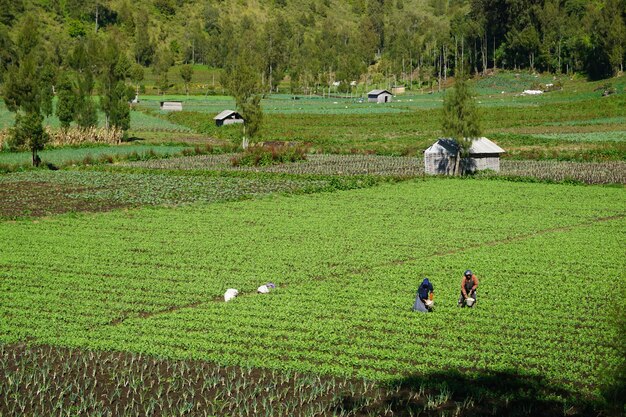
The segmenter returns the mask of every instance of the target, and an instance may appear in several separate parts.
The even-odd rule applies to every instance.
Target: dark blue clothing
[[[430,282],[428,278],[426,278],[422,283],[419,288],[418,291],[419,299],[420,297],[423,301],[424,300],[428,299],[429,293],[434,291],[433,285]]]

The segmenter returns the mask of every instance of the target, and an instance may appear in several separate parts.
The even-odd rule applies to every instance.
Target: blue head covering
[[[424,299],[428,298],[428,296],[429,292],[434,290],[433,287],[428,278],[425,278],[420,286],[418,291],[419,295],[420,298]]]

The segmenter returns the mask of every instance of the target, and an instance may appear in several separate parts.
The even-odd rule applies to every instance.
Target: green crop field
[[[623,188],[517,183],[499,181],[434,179],[413,181],[358,190],[171,208],[146,208],[95,214],[62,215],[34,221],[26,220],[0,222],[0,284],[2,288],[0,338],[3,344],[27,343],[93,351],[122,351],[174,360],[210,361],[242,373],[262,368],[293,379],[294,373],[377,383],[432,378],[453,371],[470,381],[500,374],[538,381],[541,400],[565,408],[598,397],[621,359],[612,319],[624,296],[614,289],[624,284],[626,263],[623,258],[626,197]],[[456,308],[461,272],[469,266],[480,278],[478,305],[472,310]],[[435,283],[436,311],[430,315],[410,312],[415,290],[425,275]],[[268,295],[256,295],[256,287],[271,280],[279,288]],[[220,298],[227,288],[239,288],[240,296],[227,304]],[[293,403],[274,415],[293,415],[298,406]],[[4,392],[19,393],[14,383],[1,382]],[[208,409],[221,416],[218,401]],[[308,401],[290,394],[290,401]]]
[[[357,175],[370,175],[408,178],[424,175],[424,167],[423,158],[376,155],[348,155],[308,154],[305,161],[265,166],[233,166],[231,160],[237,154],[220,154],[216,155],[187,156],[164,159],[128,162],[126,166],[165,170],[216,171],[226,171],[280,173],[298,175],[350,176]],[[596,163],[590,162],[511,160],[501,160],[498,176],[537,178],[556,182],[567,181],[575,181],[590,184],[626,184],[626,163],[619,161]],[[478,173],[483,176],[493,176],[497,173]]]
[[[113,146],[69,147],[44,150],[40,152],[41,161],[52,163],[58,165],[63,165],[73,163],[80,163],[86,158],[92,158],[96,159],[105,155],[117,158],[135,154],[139,157],[152,153],[156,156],[162,156],[179,154],[184,150],[190,147],[182,145],[141,145],[125,144],[127,145]],[[30,152],[0,152],[0,164],[12,165],[17,164],[28,164],[32,161],[32,156]]]
[[[383,106],[353,96],[292,96],[284,91],[263,98],[264,122],[256,141],[297,142],[308,152],[304,161],[264,166],[232,166],[241,138],[240,126],[215,127],[214,115],[235,104],[213,81],[219,71],[197,68],[190,95],[181,95],[177,79],[170,95],[154,95],[154,75],[146,74],[147,91],[132,111],[128,142],[115,146],[50,147],[40,152],[43,168],[30,168],[31,152],[0,151],[0,416],[260,416],[273,417],[358,416],[622,416],[625,345],[626,221],[626,77],[610,79],[615,94],[602,98],[607,83],[506,71],[474,80],[484,134],[506,149],[498,172],[483,171],[470,178],[441,178],[424,176],[422,151],[441,135],[443,91],[412,90]],[[457,308],[462,271],[472,268],[480,280],[477,305],[473,309]],[[411,310],[418,285],[427,276],[435,285],[435,312],[417,313]],[[537,96],[521,95],[521,91],[556,81],[564,88]],[[182,100],[184,112],[160,112],[161,100]],[[14,116],[0,102],[0,130],[11,126]],[[278,287],[267,295],[257,294],[257,287],[272,281]],[[222,295],[229,288],[239,289],[239,296],[226,304]],[[53,115],[45,122],[55,130],[59,121]]]
[[[602,88],[608,82],[588,82],[577,78],[537,76],[527,73],[503,72],[475,80],[478,107],[481,111],[483,134],[493,139],[508,152],[505,157],[517,159],[554,159],[578,161],[624,160],[626,153],[624,134],[626,130],[626,80],[624,76],[610,80],[617,94],[602,98]],[[316,151],[329,153],[371,152],[390,155],[418,155],[441,135],[441,110],[445,92],[419,89],[395,96],[393,102],[385,104],[368,103],[361,94],[328,97],[300,95],[296,96],[284,93],[269,95],[263,99],[264,121],[257,141],[296,141],[308,143]],[[213,117],[225,109],[236,109],[233,97],[221,95],[158,95],[142,94],[135,111],[131,112],[130,135],[155,142],[190,141],[194,143],[212,141],[241,142],[241,133],[238,126],[216,128]],[[536,96],[525,96],[520,93],[540,83],[544,85],[551,82],[560,82],[563,89]],[[168,113],[159,110],[159,102],[165,100],[182,100],[184,111]],[[0,109],[0,129],[11,127],[14,116],[2,105]],[[58,119],[54,115],[45,121],[50,127],[59,128]],[[105,117],[99,115],[101,125]]]
[[[525,89],[533,88],[533,83],[556,80],[525,74],[505,73],[481,79],[475,83],[484,134],[494,139],[509,152],[504,156],[520,159],[605,160],[624,160],[625,103],[623,90],[626,86],[624,77],[613,79],[618,93],[610,97],[601,97],[601,91],[596,91],[602,84],[562,78],[563,89],[538,96],[526,96],[519,94]],[[340,97],[299,96],[276,94],[265,98],[262,103],[265,115],[258,141],[297,141],[309,143],[316,151],[345,153],[352,152],[374,152],[382,154],[402,154],[417,155],[441,135],[441,109],[445,92],[410,91],[406,94],[396,96],[393,102],[385,104],[367,103],[356,96]],[[238,127],[215,127],[212,117],[225,109],[234,109],[235,102],[227,96],[170,96],[183,101],[184,111],[179,113],[163,113],[158,110],[158,103],[163,97],[146,95],[138,107],[144,111],[207,136],[237,143],[241,135]]]
[[[322,190],[329,185],[329,181],[320,179],[264,178],[247,176],[209,175],[184,175],[167,172],[60,171],[55,172],[41,170],[8,174],[0,177],[0,218],[17,218],[27,216],[53,214],[80,211],[104,211],[116,208],[149,205],[164,205],[173,206],[198,202],[211,203],[260,197],[274,193],[310,192]],[[39,193],[44,193],[46,197],[43,203]]]

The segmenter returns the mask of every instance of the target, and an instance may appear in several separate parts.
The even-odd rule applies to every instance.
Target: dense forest
[[[294,92],[339,81],[345,90],[351,81],[362,80],[367,75],[370,83],[391,79],[398,84],[424,83],[440,81],[462,67],[473,73],[482,73],[492,68],[523,69],[561,73],[581,72],[593,79],[609,77],[623,70],[626,53],[626,0],[257,0],[0,0],[0,78],[20,56],[20,27],[26,25],[39,31],[45,58],[57,68],[77,68],[77,50],[97,52],[102,48],[95,43],[108,39],[133,62],[142,68],[151,67],[156,74],[165,74],[171,65],[185,63],[205,64],[215,68],[228,68],[240,54],[256,66],[267,92],[275,88],[288,75]],[[140,68],[134,68],[135,78],[141,78]]]

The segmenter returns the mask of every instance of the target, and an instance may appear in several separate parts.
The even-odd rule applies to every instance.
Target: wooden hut
[[[493,170],[497,172],[500,170],[500,155],[506,151],[485,137],[474,140],[470,149],[470,157],[460,161],[460,168],[463,173],[470,173],[482,170],[489,169]],[[424,151],[424,156],[425,174],[453,175],[458,149],[458,145],[455,140],[443,138],[439,140]]]
[[[182,101],[161,101],[160,104],[160,110],[165,111],[181,111],[183,110]]]
[[[384,103],[391,102],[392,100],[392,95],[389,91],[385,90],[373,90],[368,93],[368,102]]]
[[[216,121],[216,126],[220,127],[220,126],[233,124],[240,123],[244,123],[244,119],[238,112],[230,110],[225,110],[214,117],[215,123]]]

